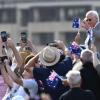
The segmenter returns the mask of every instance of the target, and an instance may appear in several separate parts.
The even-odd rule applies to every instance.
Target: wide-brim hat
[[[26,57],[30,55],[31,53],[32,52],[27,52],[23,51],[18,53],[20,54],[20,55],[24,63],[25,63],[25,61]]]
[[[60,50],[55,47],[48,46],[44,48],[39,55],[40,62],[44,65],[47,66],[52,66],[56,64],[57,64],[60,59],[60,54],[61,56],[60,51]]]

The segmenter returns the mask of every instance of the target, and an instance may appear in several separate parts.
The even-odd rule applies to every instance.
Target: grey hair
[[[91,50],[87,49],[86,49],[82,51],[81,54],[81,58],[83,62],[89,62],[87,61],[93,62],[93,52]]]
[[[99,16],[98,12],[94,10],[91,10],[87,12],[86,15],[86,16],[89,15],[96,16],[94,17],[98,20],[96,21],[99,22]]]
[[[67,80],[67,81],[69,84],[69,85],[73,87],[74,86],[80,84],[81,80],[81,76],[79,71],[75,70],[71,70],[66,74]]]

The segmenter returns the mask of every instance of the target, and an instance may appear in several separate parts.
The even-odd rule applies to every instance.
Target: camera
[[[75,28],[79,28],[80,26],[80,18],[75,17],[72,22],[72,27]]]
[[[32,50],[28,45],[27,47],[26,45],[25,50],[29,51],[33,51]]]
[[[55,42],[50,42],[52,43],[47,44],[48,46],[57,47],[59,45]]]
[[[4,63],[4,60],[9,58],[7,56],[3,56],[1,57],[0,58],[0,64]]]
[[[2,31],[1,34],[1,36],[2,42],[6,42],[8,37],[7,32],[6,31]]]
[[[22,32],[21,35],[21,39],[23,43],[27,43],[27,33],[26,32]]]
[[[16,43],[17,46],[20,46],[20,43]]]

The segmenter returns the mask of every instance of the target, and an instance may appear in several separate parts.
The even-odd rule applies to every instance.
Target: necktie
[[[93,44],[93,33],[92,29],[89,29],[88,32],[87,37],[85,41],[85,45],[87,49],[92,42]]]

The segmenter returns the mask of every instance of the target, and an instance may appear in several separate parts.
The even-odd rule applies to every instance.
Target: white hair
[[[67,80],[70,86],[72,86],[80,84],[81,80],[81,76],[79,71],[73,70],[71,70],[66,74]]]
[[[88,61],[93,62],[93,52],[91,50],[87,49],[86,49],[81,52],[81,56],[79,57],[81,57],[83,62],[87,62]]]
[[[99,16],[98,12],[94,10],[91,10],[87,12],[86,15],[87,17],[87,15],[96,16],[94,17],[98,20],[96,21],[99,22]]]

